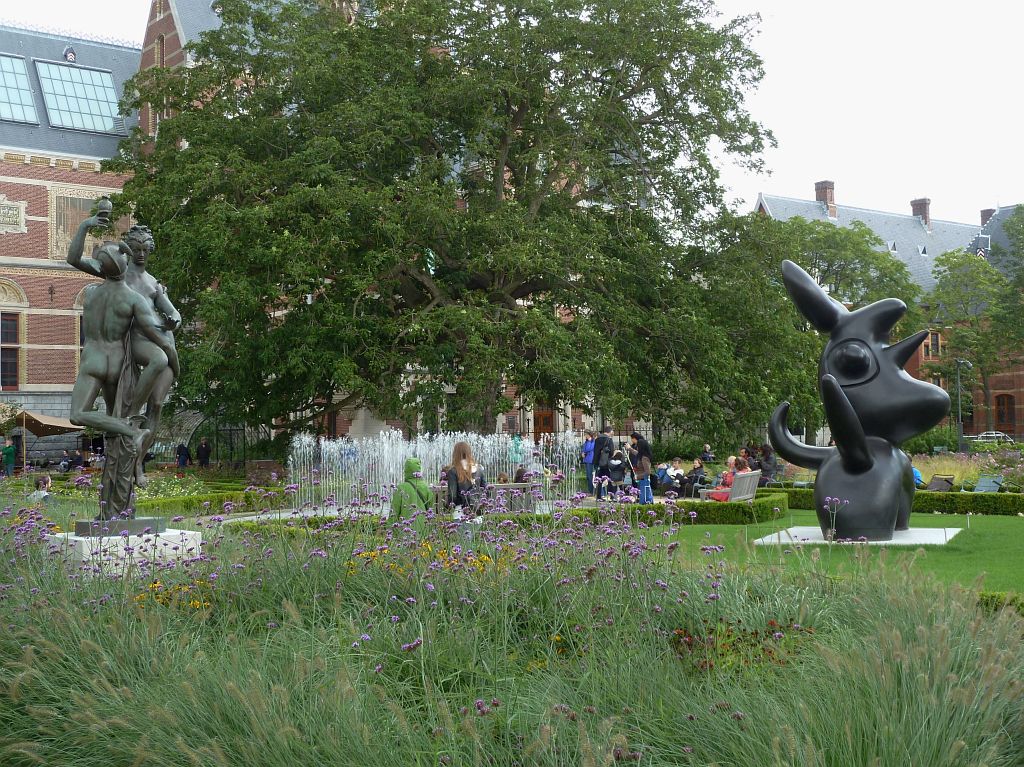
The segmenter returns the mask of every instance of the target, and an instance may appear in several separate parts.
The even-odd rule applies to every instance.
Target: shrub
[[[253,513],[266,509],[278,509],[287,505],[287,496],[281,493],[262,493],[255,491],[232,491],[226,492],[205,493],[200,495],[147,499],[136,501],[136,512],[141,515],[149,514],[162,516],[171,515],[209,515],[235,512],[244,510]]]
[[[946,426],[938,426],[921,435],[911,438],[903,444],[902,448],[909,456],[918,454],[929,455],[933,453],[935,447],[943,447],[952,453],[958,449],[958,440],[956,431]]]
[[[702,501],[689,499],[678,499],[673,503],[647,505],[633,504],[622,504],[574,509],[564,512],[560,518],[564,520],[587,519],[595,525],[614,519],[623,519],[631,524],[663,525],[673,521],[684,523],[690,521],[689,512],[694,511],[698,514],[694,521],[700,524],[750,524],[767,520],[786,512],[789,508],[785,494],[778,492],[758,496],[753,501],[729,502]],[[522,528],[552,524],[552,516],[548,514],[493,514],[484,518],[489,525],[496,525],[510,520]]]
[[[676,457],[682,458],[685,464],[691,463],[694,458],[699,456],[702,450],[704,441],[696,437],[673,437],[653,440],[651,444],[655,463],[669,462]]]
[[[984,591],[979,593],[979,604],[981,608],[987,612],[994,613],[998,612],[1004,608],[1010,608],[1016,611],[1020,615],[1024,618],[1024,594],[1020,594],[1009,592],[1000,592]]]
[[[1024,494],[1010,493],[932,492],[919,490],[915,493],[912,511],[916,513],[936,513],[992,515],[1013,515],[1024,513]],[[761,493],[786,494],[789,509],[815,510],[813,489],[801,488],[768,488],[759,490],[758,499],[762,497]]]

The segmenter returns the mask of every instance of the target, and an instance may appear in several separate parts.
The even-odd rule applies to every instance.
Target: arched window
[[[996,395],[995,401],[996,413],[996,430],[1003,431],[1009,433],[1015,433],[1016,429],[1015,398],[1013,395],[1005,394]]]
[[[19,285],[11,279],[0,278],[0,389],[6,391],[17,390],[21,384],[25,367],[24,360],[24,349],[26,328],[24,311],[29,305],[26,295]]]

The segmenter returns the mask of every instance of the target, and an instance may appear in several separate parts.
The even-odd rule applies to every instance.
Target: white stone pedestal
[[[944,545],[964,528],[913,528],[909,530],[894,532],[893,539],[888,541],[836,541],[833,545],[905,546]],[[820,527],[815,526],[798,526],[782,530],[754,541],[754,545],[792,545],[796,544],[821,545],[830,543],[823,537]]]
[[[193,559],[201,554],[202,533],[198,531],[171,529],[156,533],[147,533],[139,535],[83,536],[68,532],[46,536],[52,545],[71,562],[94,566],[104,571],[123,570],[126,565],[145,566],[150,563],[156,564]]]

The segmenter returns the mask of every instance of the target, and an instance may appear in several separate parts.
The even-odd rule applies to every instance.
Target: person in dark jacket
[[[178,467],[185,467],[192,463],[191,453],[187,445],[180,442],[176,449],[176,462]]]
[[[451,465],[446,470],[448,490],[447,497],[448,505],[456,507],[464,514],[469,510],[479,505],[479,497],[483,494],[475,491],[486,488],[486,484],[481,467],[475,462],[470,445],[466,442],[458,442],[454,445]]]
[[[212,452],[212,448],[209,443],[207,438],[203,437],[197,447],[197,459],[201,468],[208,468],[210,464],[210,460]]]
[[[630,435],[630,439],[637,458],[632,460],[637,486],[640,492],[638,502],[642,504],[650,504],[654,502],[651,484],[651,478],[653,463],[653,454],[649,442],[638,432],[634,431]]]
[[[610,461],[615,451],[614,443],[611,436],[613,429],[611,425],[606,425],[595,441],[593,450],[596,482],[595,486],[596,498],[601,499],[604,494],[605,487],[608,482]]]
[[[763,486],[774,479],[778,469],[777,459],[771,446],[767,443],[762,446],[761,451],[762,457],[760,463],[761,477],[759,481],[759,485]]]
[[[593,431],[588,430],[584,432],[585,438],[581,450],[581,457],[586,473],[589,494],[594,492],[594,448],[596,436]]]
[[[606,468],[607,486],[607,491],[611,496],[622,492],[628,467],[624,454],[621,450],[615,450],[610,459]]]

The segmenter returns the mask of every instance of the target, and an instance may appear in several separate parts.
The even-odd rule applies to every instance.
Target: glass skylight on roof
[[[0,120],[5,120],[36,123],[38,121],[24,59],[0,54]]]
[[[69,65],[38,61],[36,65],[49,121],[52,126],[90,131],[113,133],[123,133],[123,122],[119,119],[117,100],[110,72],[87,69]]]

